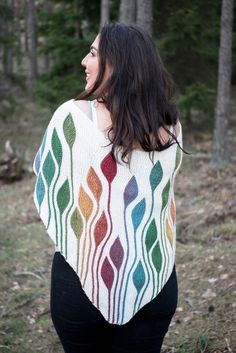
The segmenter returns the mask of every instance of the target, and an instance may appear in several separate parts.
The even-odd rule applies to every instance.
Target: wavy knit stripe
[[[87,296],[108,322],[121,325],[127,322],[146,304],[158,295],[167,281],[172,271],[175,260],[176,236],[176,213],[174,197],[174,181],[182,159],[182,152],[176,143],[163,152],[154,152],[154,164],[149,158],[149,153],[142,151],[133,151],[130,168],[119,159],[119,163],[112,158],[110,141],[79,108],[70,100],[57,109],[49,123],[34,161],[33,169],[37,177],[35,185],[34,198],[35,205],[49,235],[69,264],[75,271]],[[181,128],[178,140],[182,145]]]

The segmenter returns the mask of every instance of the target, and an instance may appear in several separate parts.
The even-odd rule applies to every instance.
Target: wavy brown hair
[[[178,118],[178,113],[176,106],[172,100],[174,89],[173,81],[165,68],[158,52],[150,36],[139,27],[132,25],[126,25],[118,23],[109,23],[104,26],[100,32],[98,49],[99,63],[99,70],[97,78],[93,87],[89,90],[82,92],[76,99],[86,99],[92,95],[95,95],[97,101],[104,104],[111,114],[112,126],[108,132],[109,138],[112,144],[112,153],[114,157],[116,151],[122,147],[121,160],[127,164],[126,156],[129,164],[134,145],[138,145],[145,151],[149,152],[149,157],[151,152],[164,150],[174,143],[178,143],[175,135],[171,133],[167,126],[176,125]],[[160,126],[169,134],[169,141],[163,142],[160,135]],[[107,65],[111,68],[111,74],[108,79],[104,82],[104,76]]]

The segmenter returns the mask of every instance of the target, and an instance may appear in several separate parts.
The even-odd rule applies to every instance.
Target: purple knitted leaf
[[[124,200],[125,208],[137,197],[138,193],[138,184],[137,186],[136,178],[133,176],[129,181],[125,188],[124,193]]]
[[[121,243],[119,238],[118,236],[111,247],[110,252],[110,256],[112,261],[117,269],[118,270],[119,270],[122,264],[124,256],[124,251]]]
[[[107,257],[106,257],[103,263],[101,270],[101,275],[104,282],[109,292],[111,290],[114,279],[114,272],[112,267]]]

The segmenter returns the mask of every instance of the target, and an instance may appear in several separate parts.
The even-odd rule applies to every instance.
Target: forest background
[[[50,319],[49,302],[50,270],[53,248],[37,215],[33,204],[32,195],[35,181],[32,171],[32,162],[51,114],[59,104],[78,95],[84,88],[85,80],[84,70],[80,63],[103,23],[107,20],[138,24],[151,34],[166,66],[176,82],[176,102],[179,109],[184,132],[184,147],[193,154],[185,157],[176,185],[177,213],[177,268],[180,286],[179,307],[164,343],[163,352],[191,353],[236,352],[235,326],[236,316],[235,260],[236,208],[235,190],[236,186],[235,150],[236,144],[236,21],[233,22],[232,35],[231,100],[227,126],[220,130],[222,139],[228,146],[228,157],[212,164],[213,139],[217,116],[217,91],[222,5],[221,0],[161,0],[157,1],[81,0],[56,1],[42,0],[1,0],[0,5],[0,195],[0,264],[1,268],[0,329],[0,351],[13,353],[62,352]]]

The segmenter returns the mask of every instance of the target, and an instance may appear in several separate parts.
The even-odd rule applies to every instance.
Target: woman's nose
[[[81,64],[84,68],[85,66],[86,68],[86,56],[82,59]]]

